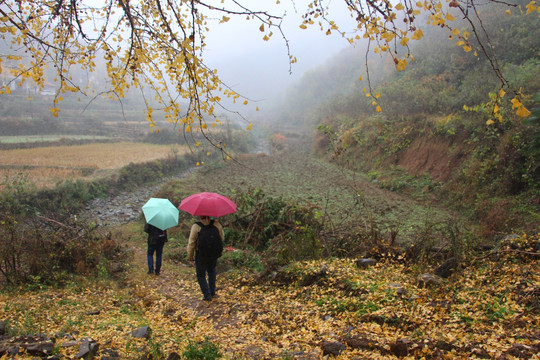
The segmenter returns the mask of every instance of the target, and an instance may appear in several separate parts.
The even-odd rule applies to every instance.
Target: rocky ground
[[[158,191],[162,184],[174,179],[179,179],[187,176],[192,173],[196,169],[190,169],[176,175],[162,178],[159,183],[149,186],[143,186],[129,192],[125,192],[113,197],[102,198],[94,199],[87,204],[85,211],[81,216],[87,219],[94,220],[100,226],[111,226],[123,224],[137,220],[142,213],[141,209],[144,204]]]
[[[116,196],[112,197],[94,199],[87,204],[85,211],[82,215],[84,218],[96,221],[99,226],[113,226],[130,222],[137,220],[142,213],[141,208],[160,188],[164,184],[174,179],[178,180],[186,177],[198,170],[195,165],[187,170],[173,175],[161,178],[156,184],[142,186],[132,191],[122,193]],[[271,150],[266,141],[260,140],[258,145],[253,152],[263,154],[270,154]]]

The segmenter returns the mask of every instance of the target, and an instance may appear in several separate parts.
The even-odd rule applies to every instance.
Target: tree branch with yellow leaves
[[[138,89],[145,96],[149,126],[159,132],[153,116],[155,105],[164,112],[165,119],[186,134],[200,133],[215,147],[226,153],[226,145],[210,138],[206,126],[221,124],[215,113],[217,107],[224,110],[223,98],[242,99],[246,105],[250,100],[222,82],[216,71],[205,64],[205,34],[217,29],[209,24],[228,22],[233,17],[256,21],[260,24],[259,30],[264,33],[263,40],[268,40],[276,30],[282,35],[289,60],[289,71],[296,59],[291,53],[286,35],[281,28],[284,15],[277,15],[241,0],[223,0],[217,5],[207,1],[191,0],[152,0],[148,1],[118,0],[1,0],[0,5],[0,36],[9,47],[7,52],[0,54],[0,70],[9,73],[13,82],[20,84],[32,80],[41,90],[47,82],[53,81],[58,85],[52,113],[57,116],[63,93],[72,92],[93,96],[92,89],[83,87],[71,78],[71,71],[78,68],[92,73],[96,71],[96,59],[105,58],[107,88],[97,90],[100,95],[123,99],[131,89]],[[469,37],[472,32],[480,52],[486,56],[501,82],[499,94],[514,92],[513,107],[518,116],[526,116],[528,111],[522,104],[523,95],[511,88],[500,68],[481,19],[480,4],[490,4],[518,8],[518,2],[498,0],[401,0],[342,0],[357,25],[353,31],[345,31],[327,12],[335,4],[327,0],[311,0],[307,4],[301,29],[317,23],[327,33],[338,32],[352,44],[365,40],[376,45],[368,51],[392,56],[397,71],[403,71],[413,59],[408,41],[421,41],[423,37],[422,26],[431,25],[449,32],[463,50],[478,55],[472,48]],[[530,1],[518,16],[532,16],[540,11],[535,1]],[[469,24],[470,31],[456,27],[457,14]],[[45,68],[54,68],[55,79],[46,79]],[[373,96],[373,105],[380,109],[370,83],[368,95]],[[148,88],[156,101],[151,103],[145,93]],[[7,83],[0,92],[9,93],[11,84]]]

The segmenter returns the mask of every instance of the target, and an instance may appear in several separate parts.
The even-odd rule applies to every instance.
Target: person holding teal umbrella
[[[148,274],[160,275],[162,263],[162,256],[164,245],[168,241],[167,232],[168,228],[178,225],[179,210],[167,199],[155,198],[151,198],[142,208],[146,222],[143,230],[148,234],[147,243],[147,252]],[[155,255],[155,264],[154,261],[154,253]]]
[[[154,274],[159,276],[161,270],[163,249],[165,244],[168,240],[167,234],[167,230],[162,230],[148,223],[145,223],[144,231],[148,234],[147,243],[147,254],[148,274]],[[154,265],[154,252],[155,254],[155,268]]]

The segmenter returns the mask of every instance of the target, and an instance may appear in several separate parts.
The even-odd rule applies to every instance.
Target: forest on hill
[[[473,54],[458,47],[451,33],[434,27],[424,28],[425,41],[415,45],[411,50],[415,60],[405,70],[397,72],[391,57],[377,54],[365,55],[366,47],[348,48],[322,66],[305,75],[286,95],[280,118],[283,123],[295,123],[315,131],[314,149],[316,153],[347,168],[366,172],[382,187],[404,192],[425,193],[435,197],[436,201],[468,214],[479,223],[478,234],[489,239],[511,232],[538,231],[539,216],[540,138],[538,116],[524,120],[506,111],[495,118],[492,110],[500,80],[493,71],[491,62],[480,52]],[[539,108],[540,95],[540,40],[537,17],[520,17],[508,15],[500,6],[486,6],[481,10],[485,20],[482,24],[491,35],[489,42],[497,58],[497,65],[505,75],[511,88],[523,91],[529,109]],[[370,76],[358,81],[367,66]]]

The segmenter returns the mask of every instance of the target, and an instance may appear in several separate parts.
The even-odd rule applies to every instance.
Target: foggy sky
[[[224,82],[237,92],[251,100],[264,111],[278,97],[284,92],[287,86],[300,79],[304,73],[324,63],[350,44],[337,33],[328,36],[315,24],[305,30],[298,28],[302,22],[302,16],[309,2],[308,0],[295,1],[293,6],[291,0],[285,0],[279,5],[275,5],[276,0],[259,0],[252,10],[269,10],[272,14],[281,16],[285,14],[282,24],[282,28],[288,41],[291,54],[297,58],[298,62],[290,66],[288,61],[287,44],[278,30],[273,30],[273,35],[269,41],[262,40],[264,33],[259,30],[260,21],[254,20],[248,21],[244,18],[231,18],[230,22],[218,24],[217,21],[210,26],[210,31],[207,35],[204,59],[208,66],[218,69],[218,74]],[[341,0],[330,2],[334,10],[330,15],[351,27],[350,17]],[[239,107],[243,112],[253,110]]]

